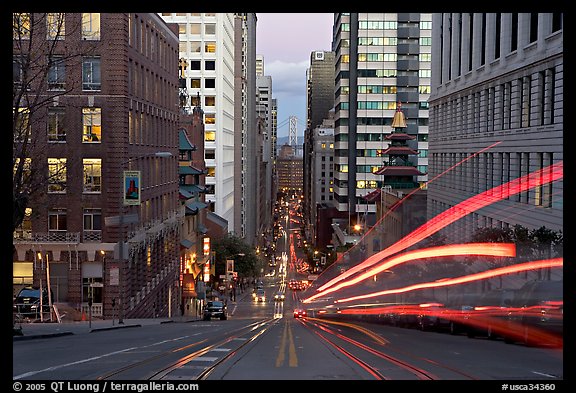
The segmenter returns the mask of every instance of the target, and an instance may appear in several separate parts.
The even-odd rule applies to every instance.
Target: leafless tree
[[[59,97],[65,96],[75,89],[81,81],[75,80],[66,74],[66,70],[82,65],[82,57],[93,51],[95,45],[77,44],[67,38],[78,33],[82,26],[82,17],[77,13],[74,18],[67,18],[72,14],[56,13],[13,13],[13,183],[13,232],[22,224],[31,201],[41,195],[45,194],[49,183],[57,181],[65,171],[64,167],[49,171],[47,163],[46,143],[49,126],[47,119],[47,108],[58,102]]]

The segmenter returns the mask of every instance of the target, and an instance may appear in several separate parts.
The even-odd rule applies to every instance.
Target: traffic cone
[[[86,321],[86,315],[84,310],[83,309],[82,314],[81,321]]]

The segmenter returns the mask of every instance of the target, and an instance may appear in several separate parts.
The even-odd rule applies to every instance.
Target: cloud
[[[287,62],[276,60],[265,64],[264,74],[272,76],[272,83],[273,95],[292,96],[306,97],[306,70],[309,66],[309,61],[305,60],[296,63],[294,62]]]

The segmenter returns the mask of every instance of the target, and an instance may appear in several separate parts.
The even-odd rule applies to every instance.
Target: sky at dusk
[[[257,25],[256,34],[257,54],[264,56],[264,74],[272,77],[272,97],[277,99],[278,107],[278,137],[289,136],[289,116],[297,116],[298,143],[301,143],[306,123],[306,70],[310,65],[310,56],[313,51],[331,51],[333,17],[333,13],[257,13]]]

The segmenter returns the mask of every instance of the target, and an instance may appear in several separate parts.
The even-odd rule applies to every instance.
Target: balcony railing
[[[80,243],[80,233],[76,232],[56,231],[44,233],[31,233],[27,231],[15,231],[13,235],[13,241],[16,242],[56,243]]]

